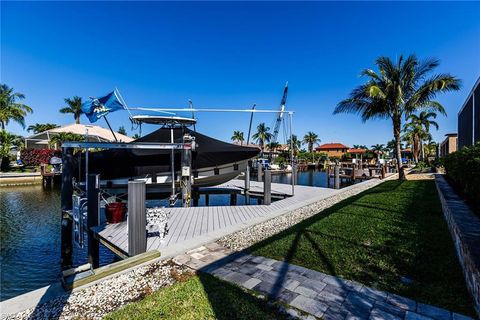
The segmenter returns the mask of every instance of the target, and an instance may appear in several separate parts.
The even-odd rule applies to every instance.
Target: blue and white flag
[[[111,112],[121,109],[126,109],[126,106],[117,89],[116,89],[105,96],[98,98],[94,98],[82,104],[82,111],[88,118],[92,122],[96,122],[100,118],[105,116]]]

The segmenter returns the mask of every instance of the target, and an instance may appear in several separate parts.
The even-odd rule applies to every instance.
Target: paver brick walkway
[[[284,262],[262,257],[254,256],[244,253],[234,253],[216,243],[211,243],[188,252],[173,259],[176,263],[186,265],[194,269],[211,274],[220,278],[256,292],[274,301],[280,301],[294,307],[287,310],[293,317],[352,320],[356,319],[419,320],[437,319],[442,320],[472,320],[471,318],[440,308],[420,303],[410,299],[364,286],[360,283],[343,279]],[[309,316],[303,316],[294,309],[300,310]]]

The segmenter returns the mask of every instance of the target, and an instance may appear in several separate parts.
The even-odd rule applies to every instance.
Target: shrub
[[[443,161],[447,176],[455,185],[462,192],[471,200],[473,201],[476,206],[480,206],[480,141],[473,146],[464,147],[460,150],[446,156]]]
[[[37,166],[44,163],[48,164],[50,159],[54,156],[61,157],[61,150],[45,149],[26,149],[21,152],[21,160],[25,165],[30,166]]]

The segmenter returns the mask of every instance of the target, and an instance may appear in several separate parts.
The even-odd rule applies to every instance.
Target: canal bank
[[[29,185],[42,184],[42,176],[40,172],[9,172],[3,173],[3,171],[0,175],[0,187],[7,187],[14,186]]]

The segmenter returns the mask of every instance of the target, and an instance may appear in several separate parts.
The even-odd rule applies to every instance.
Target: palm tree
[[[424,145],[425,152],[427,156],[436,155],[437,149],[438,146],[436,142],[430,139],[430,140],[426,141],[428,142]]]
[[[313,132],[309,131],[303,138],[303,143],[307,144],[307,148],[310,153],[312,153],[314,145],[322,141],[319,139],[318,135]]]
[[[379,72],[369,69],[363,70],[361,74],[369,78],[366,83],[356,88],[351,92],[350,97],[342,101],[336,106],[334,114],[350,112],[360,114],[363,121],[376,118],[383,119],[391,119],[393,127],[393,134],[396,146],[396,156],[399,175],[399,179],[405,179],[405,175],[401,161],[400,145],[401,141],[402,119],[418,111],[435,111],[445,114],[445,108],[438,102],[433,100],[440,93],[460,89],[461,81],[450,74],[439,74],[427,77],[439,64],[439,60],[431,59],[419,61],[415,55],[409,55],[406,59],[401,55],[396,63],[387,57],[378,57],[375,63]]]
[[[34,135],[35,134],[53,129],[59,127],[59,125],[49,123],[43,124],[36,123],[33,125],[28,126],[27,130],[28,132],[33,131]]]
[[[369,149],[365,146],[367,145],[353,145],[353,148],[356,149]]]
[[[424,158],[424,151],[423,144],[424,140],[428,139],[428,135],[430,130],[430,127],[433,126],[438,130],[439,127],[436,121],[429,119],[431,118],[435,119],[437,115],[435,112],[430,112],[422,111],[419,115],[413,114],[409,115],[406,119],[411,121],[407,126],[409,125],[413,127],[417,127],[417,135],[414,137],[419,140],[417,142],[421,151],[421,155],[422,161]]]
[[[63,143],[63,142],[72,141],[84,141],[85,137],[81,135],[67,132],[59,132],[50,138],[49,145],[57,149],[60,148]]]
[[[267,144],[266,145],[269,151],[273,152],[277,151],[275,150],[280,147],[280,144],[277,142],[271,142]]]
[[[296,156],[301,147],[301,141],[299,141],[297,136],[293,134],[292,133],[291,139],[287,139],[287,144],[289,148],[293,150],[293,155]]]
[[[385,151],[385,149],[384,144],[376,144],[371,146],[371,149],[377,156],[378,159],[380,157],[380,153]]]
[[[16,122],[25,128],[25,116],[28,114],[33,112],[32,108],[24,104],[16,102],[18,100],[22,100],[25,98],[24,94],[20,93],[13,92],[13,88],[8,87],[5,83],[0,86],[0,125],[2,130],[5,130],[5,126],[12,120]]]
[[[0,170],[2,167],[3,159],[5,158],[8,162],[8,157],[10,153],[11,148],[13,144],[14,136],[5,130],[0,130],[0,143],[1,141],[0,148]]]
[[[126,137],[127,133],[127,132],[124,126],[120,126],[117,132],[120,134],[125,135]]]
[[[73,114],[76,124],[80,124],[80,115],[83,113],[81,109],[82,103],[82,98],[77,96],[72,97],[74,98],[66,98],[64,99],[65,103],[69,106],[59,109],[60,113],[69,114]]]
[[[240,131],[234,131],[232,136],[231,139],[233,141],[240,142],[241,145],[243,145],[244,137],[244,133]]]
[[[257,131],[252,137],[260,146],[260,147],[263,154],[264,149],[264,145],[269,142],[273,136],[269,131],[271,129],[264,124],[266,123],[260,123],[257,127]]]
[[[395,159],[396,157],[396,144],[394,139],[388,141],[385,148],[394,155]],[[403,145],[402,143],[400,148],[403,149]]]

